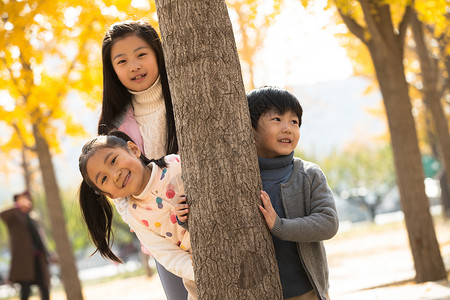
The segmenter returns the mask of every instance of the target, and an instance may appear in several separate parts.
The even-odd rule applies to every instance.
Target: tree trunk
[[[25,185],[26,189],[31,193],[31,174],[30,165],[26,155],[26,149],[24,145],[21,149],[22,162],[21,165],[24,173],[24,177]]]
[[[406,81],[401,80],[399,67],[401,60],[395,63],[395,59],[387,59],[378,62],[377,75],[383,95],[391,135],[395,164],[397,172],[397,182],[399,187],[401,202],[416,270],[416,281],[420,282],[436,280],[446,278],[446,274],[435,233],[433,223],[429,209],[429,202],[425,193],[424,182],[424,177],[417,137],[408,94]],[[397,69],[393,65],[397,63]]]
[[[438,78],[439,74],[438,67],[425,43],[423,24],[417,19],[417,15],[415,13],[412,19],[411,26],[416,46],[416,51],[418,55],[420,63],[423,86],[423,94],[426,107],[430,109],[433,117],[433,122],[437,133],[439,149],[439,159],[445,174],[447,190],[450,188],[450,178],[449,174],[450,166],[450,134],[448,126],[448,122],[442,107],[441,103]],[[444,209],[447,206],[443,205]]]
[[[199,299],[282,299],[281,286],[271,236],[258,209],[259,197],[261,186],[256,152],[235,41],[225,2],[221,0],[202,1],[198,0],[157,0],[156,3],[175,115],[178,138],[183,167],[183,177],[190,207],[189,224],[193,249],[194,268]]]
[[[33,133],[35,140],[37,153],[44,184],[46,200],[51,223],[52,235],[55,241],[57,253],[59,257],[59,261],[62,279],[66,294],[68,300],[83,300],[82,291],[74,256],[72,252],[71,244],[67,236],[63,210],[58,187],[48,144],[40,132],[37,124],[33,124]]]
[[[141,262],[144,269],[147,277],[151,277],[154,273],[153,269],[150,267],[149,262],[150,257],[149,255],[144,253],[141,250],[140,254]]]
[[[439,179],[441,191],[441,199],[443,210],[443,217],[446,218],[450,218],[450,189],[448,185],[447,186],[448,178],[448,177],[446,173],[442,173]]]
[[[450,218],[450,197],[449,186],[447,185],[447,181],[446,171],[441,168],[441,169],[436,176],[439,180],[441,191],[440,197],[442,206],[442,214],[444,218]],[[437,139],[434,132],[432,132],[431,127],[431,121],[432,123],[431,117],[427,113],[426,122],[426,130],[428,138],[428,142],[430,145],[432,156],[435,160],[439,160],[440,156],[437,143]]]
[[[403,19],[398,28],[394,30],[389,6],[376,1],[366,0],[359,0],[367,26],[363,28],[353,19],[339,11],[350,31],[363,41],[368,48],[372,59],[382,95],[387,116],[390,133],[401,203],[416,271],[416,282],[432,281],[447,278],[447,276],[434,229],[433,221],[429,209],[429,202],[425,192],[424,175],[416,130],[403,65],[403,50],[406,27],[412,8],[407,8]]]
[[[447,276],[434,229],[433,221],[429,209],[429,202],[425,193],[424,180],[424,175],[418,143],[417,135],[409,96],[407,83],[404,75],[402,47],[397,44],[395,37],[385,38],[384,43],[375,44],[371,41],[368,45],[370,53],[374,63],[376,74],[382,94],[387,115],[390,132],[401,202],[416,270],[416,282],[423,282],[443,279]],[[379,30],[385,33],[393,31],[391,23],[379,23],[380,27],[386,26],[392,28],[383,28]]]

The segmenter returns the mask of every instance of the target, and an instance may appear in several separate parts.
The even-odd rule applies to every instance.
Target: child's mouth
[[[280,141],[278,142],[287,143],[291,143],[291,140],[287,139],[281,139],[277,141]]]
[[[123,183],[122,187],[125,187],[128,182],[131,175],[131,172],[129,172],[125,178],[124,182]]]
[[[131,80],[138,80],[146,77],[146,74],[139,74],[141,75],[137,75],[137,76],[132,78]]]

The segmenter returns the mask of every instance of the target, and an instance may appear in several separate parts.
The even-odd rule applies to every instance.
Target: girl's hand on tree
[[[270,230],[274,227],[274,225],[277,215],[271,203],[270,197],[269,196],[265,191],[261,191],[261,198],[263,205],[259,205],[259,208],[262,213],[267,224]]]
[[[175,206],[175,213],[178,220],[179,221],[183,223],[185,223],[186,222],[188,218],[189,208],[188,209],[189,205],[186,202],[186,197],[183,195],[182,194],[179,198],[178,204],[176,205]]]

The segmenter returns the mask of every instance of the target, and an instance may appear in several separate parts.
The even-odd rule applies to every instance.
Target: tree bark
[[[363,41],[368,48],[372,59],[382,95],[387,116],[390,133],[401,203],[416,271],[416,281],[421,282],[438,280],[446,278],[447,276],[434,229],[433,221],[429,209],[429,202],[425,192],[423,168],[421,162],[421,156],[418,145],[418,140],[403,65],[403,51],[404,39],[410,8],[406,8],[405,17],[399,26],[398,33],[394,28],[391,17],[389,6],[369,0],[359,0],[364,14],[367,28],[362,27],[354,20],[340,11],[341,15],[349,30]]]
[[[33,124],[32,129],[35,140],[37,153],[44,184],[46,200],[51,223],[52,235],[55,241],[56,247],[56,251],[58,255],[62,279],[66,294],[68,300],[82,300],[83,298],[81,286],[75,261],[71,246],[66,230],[64,215],[57,182],[48,144],[44,137],[43,137],[37,124]]]
[[[448,122],[441,104],[441,95],[438,78],[439,78],[439,72],[437,62],[436,64],[425,42],[425,38],[424,34],[423,25],[418,19],[416,14],[414,14],[411,23],[411,27],[416,47],[416,51],[420,62],[423,87],[423,95],[426,106],[430,110],[433,117],[433,121],[438,139],[439,150],[439,154],[438,158],[441,162],[442,167],[445,173],[446,182],[442,182],[448,186],[443,189],[448,191],[450,187],[450,178],[449,174],[450,166],[450,134],[448,126]],[[444,215],[450,214],[450,209],[444,200],[445,193],[442,193],[441,197],[444,209]]]
[[[183,167],[183,178],[190,207],[189,224],[193,249],[194,268],[199,299],[282,299],[281,286],[271,236],[258,209],[261,185],[256,152],[242,77],[233,32],[224,0],[201,1],[197,0],[157,0],[156,4],[174,109],[180,151]]]
[[[439,179],[441,191],[441,198],[443,209],[443,217],[446,218],[450,218],[450,189],[447,184],[448,180],[448,177],[446,173],[442,173]]]
[[[30,165],[26,155],[26,150],[24,145],[21,149],[21,153],[22,161],[21,166],[23,170],[24,174],[24,178],[25,184],[26,189],[31,193],[31,174]]]

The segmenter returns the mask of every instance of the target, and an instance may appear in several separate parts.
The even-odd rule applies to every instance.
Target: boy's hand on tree
[[[274,227],[274,225],[277,215],[271,203],[270,197],[269,196],[265,191],[261,191],[261,198],[263,205],[259,205],[259,208],[262,213],[267,224],[270,230]]]
[[[186,222],[188,218],[189,208],[188,209],[189,206],[186,202],[186,197],[183,195],[182,194],[179,198],[178,204],[176,205],[175,206],[175,213],[178,220],[179,221],[184,223]]]

